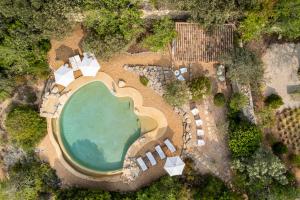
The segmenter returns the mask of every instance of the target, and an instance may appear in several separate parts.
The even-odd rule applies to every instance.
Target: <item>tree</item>
[[[99,56],[103,58],[108,58],[114,53],[121,51],[143,31],[142,24],[141,13],[138,7],[137,3],[134,3],[128,0],[122,0],[118,1],[98,1],[90,1],[86,6],[89,8],[86,12],[86,18],[84,22],[84,25],[87,30],[87,35],[83,42],[83,46],[84,50],[88,51],[92,51]]]
[[[278,108],[282,105],[284,104],[282,99],[279,95],[275,94],[272,94],[268,96],[265,100],[266,107],[267,106],[268,106],[273,109],[277,109]]]
[[[192,94],[193,99],[196,100],[202,100],[204,96],[210,94],[211,92],[211,83],[208,77],[202,76],[201,76],[192,80],[189,84],[189,88]]]
[[[9,113],[5,122],[6,127],[12,142],[14,142],[19,145],[26,150],[30,150],[34,148],[37,143],[45,136],[46,132],[46,124],[45,119],[40,117],[38,112],[37,112],[30,107],[26,106],[17,106]]]
[[[184,82],[178,81],[174,81],[166,85],[165,89],[165,93],[163,96],[164,98],[170,105],[175,106],[180,106],[187,102],[189,96],[188,89],[188,88]]]
[[[282,186],[288,186],[289,182],[286,175],[287,170],[286,169],[277,156],[275,156],[272,152],[268,150],[263,148],[259,148],[252,156],[245,158],[240,158],[233,160],[232,166],[234,170],[236,170],[239,181],[234,183],[238,183],[237,187],[241,187],[245,189],[252,198],[265,199],[270,199],[265,197],[270,195],[270,189],[277,185]]]
[[[217,107],[221,107],[225,105],[226,101],[225,97],[223,93],[217,93],[216,95],[215,93],[214,100],[214,105],[219,106]]]
[[[73,188],[66,189],[62,189],[57,191],[55,196],[57,200],[80,200],[84,199],[99,200],[112,200],[111,195],[109,192],[98,189],[86,189],[73,187]]]
[[[199,23],[204,26],[204,27],[209,28],[213,27],[213,25],[222,25],[226,23],[231,22],[238,18],[239,16],[239,12],[236,8],[235,1],[233,0],[221,0],[223,1],[217,0],[208,1],[202,0],[168,0],[172,3],[176,5],[178,9],[190,11],[192,20]]]
[[[226,55],[221,59],[224,64],[228,66],[228,71],[225,75],[230,78],[231,81],[236,81],[240,84],[245,85],[249,85],[253,87],[254,88],[258,88],[260,85],[263,79],[263,73],[264,73],[261,62],[257,56],[252,52],[244,48],[236,48],[228,55]]]
[[[238,157],[249,156],[257,150],[260,145],[260,144],[262,137],[262,133],[260,129],[259,129],[254,125],[245,122],[241,122],[239,123],[234,125],[230,124],[229,137],[229,148],[231,152],[234,157]]]
[[[9,171],[9,179],[2,183],[2,195],[6,197],[5,199],[23,199],[25,200],[40,199],[42,195],[48,194],[52,194],[58,189],[60,185],[60,181],[56,175],[54,170],[51,169],[49,165],[40,161],[36,158],[31,155],[24,160],[18,163],[13,167]]]
[[[281,142],[277,142],[272,145],[272,149],[275,155],[279,155],[284,154],[288,152],[288,148],[287,147],[284,143]]]
[[[238,111],[242,109],[247,105],[249,101],[247,97],[247,96],[243,95],[245,94],[239,93],[234,93],[231,98],[230,100],[229,107],[234,111]]]
[[[144,42],[144,46],[151,49],[153,51],[157,51],[164,50],[168,44],[170,44],[175,37],[176,37],[176,33],[175,26],[174,22],[170,19],[166,17],[155,22],[153,26],[153,34],[145,38]]]

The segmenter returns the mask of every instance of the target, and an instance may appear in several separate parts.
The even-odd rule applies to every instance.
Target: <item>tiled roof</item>
[[[197,23],[183,23],[179,22],[181,23],[176,23],[176,30],[178,34],[173,46],[172,54],[175,61],[190,62],[190,63],[197,62],[209,62],[218,61],[221,55],[230,51],[233,47],[233,34],[234,30],[233,26],[229,25],[216,26],[216,27],[209,31],[206,31],[200,27]]]

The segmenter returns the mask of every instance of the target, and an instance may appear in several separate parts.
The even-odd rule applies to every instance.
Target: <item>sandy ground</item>
[[[151,89],[142,85],[139,80],[138,76],[132,73],[126,71],[122,68],[126,64],[155,65],[166,66],[170,66],[170,60],[168,54],[154,53],[143,53],[139,54],[119,54],[107,61],[103,61],[99,60],[101,67],[101,71],[103,71],[112,77],[117,82],[119,78],[126,81],[127,86],[137,89],[142,95],[144,99],[144,106],[154,107],[163,112],[167,119],[168,123],[168,129],[165,137],[170,137],[177,148],[178,148],[178,154],[182,145],[182,127],[181,118],[173,112],[172,107],[165,103],[163,99]],[[122,182],[117,182],[113,183],[93,181],[86,181],[75,176],[65,169],[56,156],[55,150],[49,139],[49,134],[43,140],[39,146],[41,150],[40,155],[42,159],[48,161],[53,168],[57,170],[57,174],[61,179],[64,185],[76,185],[86,187],[101,187],[108,190],[121,190],[123,191],[134,190],[142,186],[150,183],[154,180],[162,176],[165,172],[162,166],[164,162],[160,162],[156,167],[150,167],[146,173],[142,173],[140,177],[138,177],[136,181],[129,185]],[[60,41],[53,40],[51,41],[52,47],[48,55],[50,65],[54,70],[66,62],[70,56],[74,55],[78,52],[81,52],[79,45],[83,35],[83,33],[78,25],[75,29],[73,34]],[[153,151],[155,143],[151,144],[148,144],[138,153],[142,155],[149,150]]]
[[[300,59],[300,45],[285,43],[287,44],[274,44],[269,47],[266,52],[262,57],[265,69],[265,78],[266,82],[265,97],[273,93],[276,93],[281,96],[285,104],[283,107],[289,106],[293,107],[294,106],[300,106],[299,100],[298,102],[292,99],[288,93],[292,86],[300,85],[300,81],[297,76],[297,71],[299,67]]]
[[[204,137],[205,145],[201,147],[196,146],[190,150],[189,155],[194,159],[195,163],[195,167],[201,174],[207,173],[211,173],[219,177],[226,182],[230,181],[232,175],[230,168],[230,158],[226,140],[227,128],[226,109],[221,107],[216,107],[213,102],[213,95],[208,97],[201,102],[197,102],[197,106],[200,112],[200,117],[203,121],[203,129],[205,133]],[[206,64],[196,64],[192,66],[193,74],[197,76],[205,74],[206,76],[210,77],[212,85],[212,94],[219,92],[224,93],[227,98],[231,90],[227,86],[225,82],[218,82],[216,78],[216,70],[211,62]],[[196,134],[194,134],[194,139],[196,144]],[[197,131],[195,129],[194,133]]]

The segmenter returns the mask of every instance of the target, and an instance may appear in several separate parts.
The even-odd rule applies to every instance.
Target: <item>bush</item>
[[[292,154],[289,158],[291,163],[297,167],[300,168],[300,155],[298,155]]]
[[[54,170],[47,164],[42,162],[33,156],[31,154],[30,156],[18,163],[9,170],[9,177],[2,186],[0,193],[1,193],[6,197],[2,199],[19,199],[26,200],[41,199],[45,199],[42,197],[48,196],[52,196],[56,190],[58,190],[60,186],[60,181],[56,175]]]
[[[222,93],[217,93],[216,95],[215,93],[214,100],[214,105],[219,106],[217,107],[221,107],[224,106],[226,102],[225,95]]]
[[[204,76],[200,76],[200,77],[194,79],[189,83],[189,87],[192,94],[193,99],[196,100],[202,100],[204,96],[210,94],[211,90],[211,84],[210,79]]]
[[[154,51],[164,50],[168,44],[170,44],[172,41],[176,36],[176,34],[175,25],[173,21],[166,17],[154,23],[153,28],[153,34],[145,38],[144,42],[144,46]]]
[[[140,76],[139,79],[142,85],[147,86],[149,81],[147,78],[148,77],[142,76]]]
[[[274,153],[274,154],[279,155],[284,154],[288,152],[288,149],[286,145],[281,142],[277,142],[272,145],[272,149]]]
[[[140,33],[144,30],[142,26],[143,22],[141,16],[141,12],[138,8],[137,2],[131,2],[126,0],[122,1],[89,1],[90,5],[89,4],[90,9],[86,12],[86,17],[83,23],[87,31],[87,34],[83,41],[83,49],[86,51],[92,51],[98,56],[102,58],[109,58],[115,53],[126,49],[127,45],[138,37]]]
[[[187,102],[188,100],[188,88],[184,82],[180,81],[175,81],[166,85],[165,92],[165,93],[163,96],[164,98],[170,105],[175,106],[180,106]]]
[[[280,107],[280,106],[284,104],[282,99],[279,95],[275,94],[272,94],[268,96],[265,100],[265,104],[270,107],[274,109],[276,109]]]
[[[239,93],[234,93],[230,100],[229,107],[234,111],[238,111],[245,107],[248,103],[249,100],[248,100],[247,96],[243,95],[245,94]]]
[[[249,156],[253,154],[258,148],[262,139],[262,133],[260,129],[254,125],[246,123],[247,122],[241,122],[235,125],[231,125],[229,133],[229,148],[231,152],[234,157],[238,157]]]
[[[9,113],[5,122],[5,125],[9,134],[11,140],[14,144],[14,142],[18,145],[19,145],[26,150],[30,150],[34,148],[37,143],[45,136],[46,132],[46,123],[45,119],[40,117],[38,112],[37,112],[30,107],[26,106],[17,106]]]

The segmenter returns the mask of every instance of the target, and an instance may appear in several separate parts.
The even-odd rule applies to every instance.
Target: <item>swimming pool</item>
[[[104,172],[108,172],[122,169],[124,158],[128,149],[131,145],[141,134],[141,124],[139,119],[133,110],[133,102],[131,98],[124,97],[120,98],[114,96],[106,86],[100,81],[94,81],[83,86],[76,91],[69,99],[65,105],[60,116],[59,121],[60,137],[66,152],[73,162],[93,171]]]

